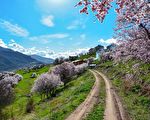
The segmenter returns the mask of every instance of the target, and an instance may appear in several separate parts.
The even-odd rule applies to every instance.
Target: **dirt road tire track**
[[[129,120],[129,118],[128,118],[121,102],[117,94],[113,88],[111,83],[109,79],[102,73],[95,70],[95,72],[96,72],[102,77],[105,82],[106,90],[106,106],[104,116],[104,120]]]
[[[92,72],[96,79],[94,84],[89,94],[83,103],[77,107],[77,109],[70,115],[69,116],[66,120],[81,120],[86,117],[86,116],[90,111],[91,113],[91,111],[96,103],[98,102],[99,96],[100,86],[100,82],[101,78],[99,77],[98,73],[95,72],[91,70],[89,71]]]

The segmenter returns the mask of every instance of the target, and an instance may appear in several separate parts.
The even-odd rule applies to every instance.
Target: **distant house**
[[[107,47],[107,51],[113,51],[117,46],[117,45],[113,43],[114,44],[112,44],[108,46]]]
[[[77,60],[72,62],[75,66],[85,63],[87,63],[87,61],[85,60]]]

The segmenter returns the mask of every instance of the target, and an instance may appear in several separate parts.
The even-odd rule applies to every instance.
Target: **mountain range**
[[[42,57],[38,55],[31,55],[31,59],[32,58],[38,61],[43,63],[44,64],[50,64],[54,62],[54,59]]]
[[[29,67],[35,65],[42,64],[46,64],[48,63],[48,59],[46,58],[44,59],[43,57],[37,56],[36,55],[30,56],[23,54],[19,52],[17,52],[7,48],[0,47],[0,71],[7,71],[14,70],[25,67]],[[51,58],[49,63],[53,63],[52,62]],[[41,61],[43,60],[44,62]]]

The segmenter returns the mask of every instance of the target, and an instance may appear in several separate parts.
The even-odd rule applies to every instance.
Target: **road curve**
[[[92,72],[96,79],[94,84],[89,94],[83,103],[77,107],[77,109],[72,113],[70,114],[68,118],[65,119],[68,120],[81,120],[86,117],[87,114],[91,111],[94,106],[98,101],[99,97],[100,86],[100,82],[101,78],[99,77],[98,73],[94,72],[95,71],[89,70]]]
[[[129,120],[127,117],[127,116],[124,109],[118,96],[114,90],[110,81],[104,74],[95,70],[95,72],[96,72],[102,77],[105,82],[106,90],[106,106],[104,116],[104,120]]]

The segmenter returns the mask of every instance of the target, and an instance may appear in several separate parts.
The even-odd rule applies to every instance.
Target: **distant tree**
[[[74,61],[78,59],[78,56],[69,56],[69,61]]]
[[[88,53],[89,54],[91,55],[96,53],[96,52],[95,48],[91,48]]]
[[[100,45],[99,45],[95,47],[90,49],[88,53],[88,54],[93,55],[91,54],[96,54],[97,50],[98,51],[104,50],[104,46]]]
[[[87,69],[88,65],[87,63],[83,63],[83,64],[75,66],[75,73],[78,75],[82,74],[86,69]]]
[[[59,63],[59,58],[56,58],[54,61],[54,65],[60,64]]]
[[[65,62],[69,62],[70,61],[69,58],[65,58],[64,61]]]
[[[31,90],[32,93],[39,93],[41,95],[41,99],[46,96],[47,98],[53,95],[54,94],[55,94],[56,89],[59,84],[60,86],[60,79],[59,75],[58,75],[51,73],[52,74],[45,73],[38,77],[33,86]]]
[[[108,45],[107,47],[107,51],[111,51],[116,50],[114,49],[118,46],[117,45],[113,43],[113,44]]]
[[[60,58],[56,58],[54,62],[54,65],[63,64],[61,63],[65,62],[65,58],[61,57]]]
[[[101,56],[101,61],[103,62],[111,60],[113,60],[113,54],[110,50],[109,52],[104,52]]]
[[[98,51],[104,50],[104,46],[100,45],[99,45],[95,47],[95,50]]]
[[[75,67],[73,63],[65,62],[60,65],[57,65],[52,71],[54,74],[59,75],[60,75],[61,80],[64,84],[64,87],[69,81],[70,83],[70,81],[72,77],[75,73]]]

